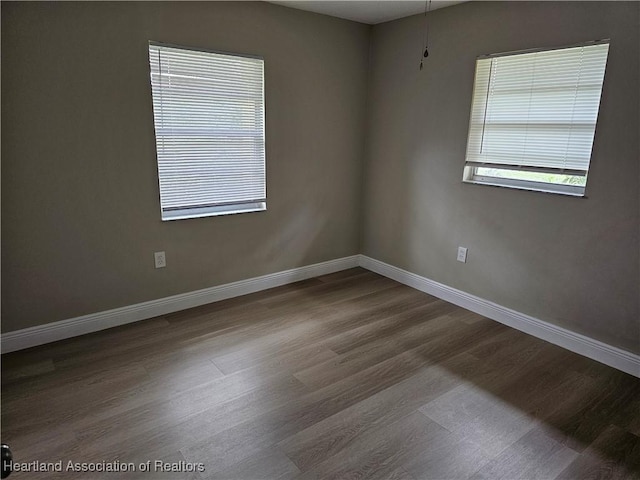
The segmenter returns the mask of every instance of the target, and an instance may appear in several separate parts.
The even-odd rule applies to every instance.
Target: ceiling
[[[268,2],[271,3],[355,21],[372,25],[412,15],[424,13],[425,9],[425,0],[382,0],[378,1],[342,0],[327,1],[305,0],[281,0]],[[456,4],[463,3],[464,0],[432,0],[430,10],[447,7]]]

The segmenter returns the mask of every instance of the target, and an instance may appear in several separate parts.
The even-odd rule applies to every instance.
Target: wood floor
[[[203,462],[206,470],[200,473],[15,473],[9,478],[52,478],[325,479],[640,479],[640,380],[362,269],[354,269],[142,322],[2,356],[2,441],[11,445],[16,462],[69,462]]]

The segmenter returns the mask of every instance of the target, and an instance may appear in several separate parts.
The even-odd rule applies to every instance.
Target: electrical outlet
[[[458,261],[464,263],[466,263],[467,253],[467,248],[463,247],[458,247],[457,260]]]
[[[155,268],[162,268],[166,267],[166,258],[165,253],[166,252],[163,251],[159,252],[155,252],[154,255],[155,264]]]

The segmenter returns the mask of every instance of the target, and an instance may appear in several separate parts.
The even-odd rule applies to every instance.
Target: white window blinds
[[[167,220],[261,210],[266,208],[263,59],[203,51],[150,43],[149,52],[162,219]]]
[[[509,169],[586,176],[589,166],[609,45],[608,41],[575,47],[480,58],[477,62],[465,166]]]

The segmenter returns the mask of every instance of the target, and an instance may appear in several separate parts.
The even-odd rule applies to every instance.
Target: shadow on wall
[[[276,270],[282,266],[282,257],[286,256],[288,264],[292,266],[307,265],[315,261],[308,255],[317,250],[319,243],[318,238],[328,225],[329,219],[325,213],[320,213],[308,206],[300,206],[289,218],[287,223],[280,227],[278,233],[265,241],[262,247],[266,253],[265,262],[269,267],[268,271]]]

